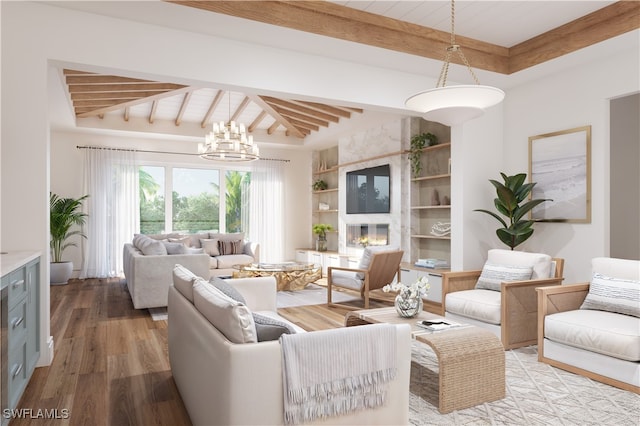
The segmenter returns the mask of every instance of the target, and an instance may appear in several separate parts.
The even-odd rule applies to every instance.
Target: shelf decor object
[[[423,91],[408,98],[405,103],[408,108],[420,112],[425,119],[438,122],[450,126],[462,123],[482,115],[486,109],[503,101],[505,94],[501,89],[489,86],[480,85],[479,81],[462,51],[460,45],[455,43],[455,7],[454,0],[451,0],[451,42],[447,50],[436,88]],[[472,85],[460,85],[446,86],[447,76],[452,53],[457,53],[470,72],[476,84]]]

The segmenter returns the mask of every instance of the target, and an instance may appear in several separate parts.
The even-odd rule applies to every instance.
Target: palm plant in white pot
[[[62,255],[65,249],[72,246],[76,246],[76,242],[67,241],[72,237],[76,235],[86,239],[86,236],[81,229],[74,229],[74,226],[80,226],[84,225],[88,215],[80,210],[83,202],[89,195],[86,195],[76,199],[72,198],[62,198],[55,194],[50,192],[50,233],[51,237],[50,242],[51,253],[50,274],[50,284],[54,285],[67,284],[73,270],[73,263],[70,261],[62,261]]]

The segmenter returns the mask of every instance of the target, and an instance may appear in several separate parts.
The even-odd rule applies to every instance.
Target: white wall
[[[609,99],[638,91],[640,87],[640,52],[636,49],[614,54],[605,61],[598,61],[509,90],[504,105],[504,160],[503,167],[507,172],[528,171],[528,137],[588,125],[592,125],[591,157],[592,199],[591,224],[553,223],[538,223],[534,225],[535,231],[532,237],[519,248],[528,251],[540,251],[565,259],[565,283],[590,281],[590,260],[594,257],[609,256]]]

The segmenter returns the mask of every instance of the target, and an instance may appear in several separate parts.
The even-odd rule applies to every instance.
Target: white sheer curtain
[[[87,238],[84,244],[84,262],[80,278],[102,278],[119,276],[123,270],[122,250],[125,243],[131,241],[139,226],[138,173],[134,151],[97,148],[87,147],[85,151],[84,174],[84,193],[90,195],[84,204],[84,209],[88,216],[86,232]]]
[[[250,207],[249,240],[260,243],[260,262],[280,262],[284,260],[284,186],[284,181],[286,162],[278,160],[258,160],[257,165],[253,167],[251,176]]]

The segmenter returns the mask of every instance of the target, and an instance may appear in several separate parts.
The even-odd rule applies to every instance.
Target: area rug
[[[533,346],[506,351],[506,398],[446,414],[440,414],[437,409],[438,401],[437,357],[429,347],[414,341],[412,348],[410,395],[410,424],[415,425],[632,425],[640,425],[640,395],[615,388],[550,366],[537,361],[537,347]]]

